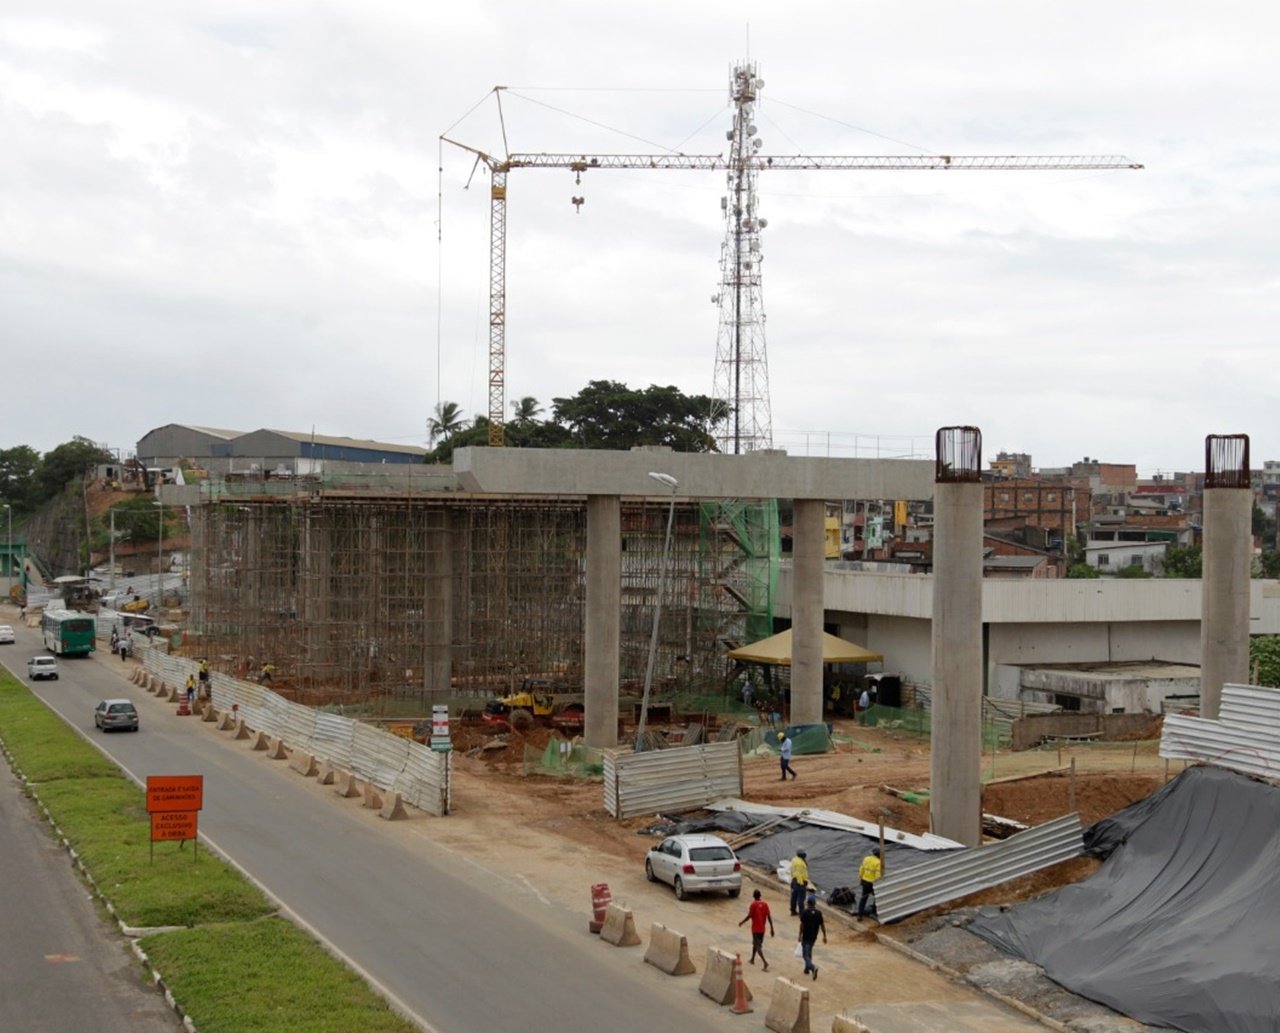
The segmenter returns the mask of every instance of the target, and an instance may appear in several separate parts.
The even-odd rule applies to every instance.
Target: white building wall
[[[1199,664],[1200,580],[1160,579],[1130,580],[1081,579],[1027,580],[987,579],[983,589],[983,619],[986,626],[988,691],[1003,691],[1007,676],[1002,667],[1013,664],[1153,660]],[[824,589],[827,620],[849,630],[849,638],[884,655],[884,670],[917,684],[930,685],[932,576],[827,570]],[[1251,634],[1280,634],[1280,582],[1256,579],[1250,583]],[[780,570],[777,616],[790,618],[790,569]]]

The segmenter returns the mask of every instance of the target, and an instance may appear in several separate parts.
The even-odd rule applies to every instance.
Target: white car
[[[731,847],[717,836],[705,834],[689,834],[669,837],[648,852],[645,863],[645,874],[650,881],[662,881],[672,885],[677,899],[684,900],[691,893],[724,890],[731,897],[737,897],[741,889],[741,865]]]
[[[58,681],[59,676],[56,658],[49,655],[43,655],[29,659],[27,666],[28,678],[33,681],[47,678]]]
[[[0,644],[12,644],[16,642],[15,633],[13,627],[9,625],[0,625]]]

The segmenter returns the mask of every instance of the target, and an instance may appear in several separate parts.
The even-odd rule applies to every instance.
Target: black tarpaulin
[[[1195,1033],[1276,1033],[1280,1021],[1280,790],[1220,768],[1190,768],[1158,793],[1117,814],[1094,839],[1113,847],[1107,862],[1091,878],[1005,911],[984,908],[970,929],[999,948],[1039,964],[1050,978],[1067,988],[1139,1020]]]

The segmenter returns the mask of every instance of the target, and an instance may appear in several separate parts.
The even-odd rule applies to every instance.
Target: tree
[[[1280,687],[1280,636],[1252,636],[1249,645],[1251,672],[1257,670],[1256,683],[1261,686],[1272,687]]]
[[[1252,534],[1260,539],[1264,549],[1272,547],[1276,544],[1277,523],[1274,515],[1267,515],[1263,509],[1255,502],[1252,513],[1252,524],[1251,528]]]
[[[463,428],[464,422],[461,408],[457,403],[450,401],[441,401],[435,406],[434,416],[429,419],[427,426],[430,444],[434,445],[440,440],[447,440]]]
[[[537,418],[542,414],[543,410],[536,398],[532,396],[525,396],[517,401],[511,403],[513,414],[512,424],[516,426],[524,426],[536,422]]]
[[[1068,568],[1067,577],[1073,579],[1096,579],[1101,577],[1100,573],[1097,568],[1086,563],[1082,562],[1073,564]]]
[[[1202,575],[1202,557],[1201,546],[1170,546],[1166,551],[1163,562],[1163,576],[1167,578],[1178,578],[1199,579]]]
[[[29,446],[22,445],[0,450],[0,500],[12,506],[15,512],[29,510],[34,481],[41,462],[40,454]]]
[[[98,464],[114,462],[114,458],[109,452],[85,437],[76,436],[70,441],[62,444],[44,455],[35,475],[32,496],[28,501],[33,510],[56,496],[72,481],[83,476],[89,469]]]
[[[1115,576],[1120,579],[1142,579],[1151,577],[1150,573],[1144,569],[1141,564],[1131,564],[1117,571]]]
[[[1280,579],[1280,552],[1273,550],[1263,552],[1260,558],[1259,570],[1256,576],[1269,579]]]
[[[553,398],[553,418],[568,430],[575,445],[585,448],[626,450],[639,445],[665,445],[682,452],[706,452],[715,450],[713,429],[728,416],[722,411],[711,417],[711,399],[703,395],[685,395],[675,387],[654,385],[642,390],[633,390],[618,381],[594,380],[572,398]]]

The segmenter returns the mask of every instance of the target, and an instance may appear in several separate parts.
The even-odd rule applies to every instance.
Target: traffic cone
[[[740,954],[736,954],[735,958],[734,971],[734,1000],[730,1010],[736,1014],[744,1014],[753,1012],[753,1008],[750,1006],[751,994],[744,981]]]
[[[607,905],[612,901],[610,889],[607,883],[601,883],[592,885],[592,903],[593,915],[589,922],[589,931],[596,934],[600,933],[604,923]]]

